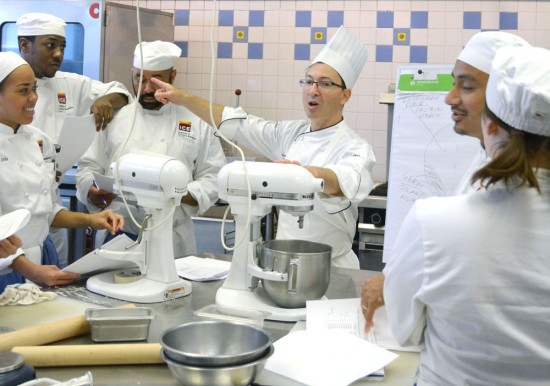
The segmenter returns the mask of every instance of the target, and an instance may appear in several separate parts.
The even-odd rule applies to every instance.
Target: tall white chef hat
[[[21,16],[16,23],[18,36],[28,36],[51,35],[57,35],[65,37],[66,24],[64,20],[50,14],[42,13],[28,13]]]
[[[348,89],[352,88],[365,64],[367,59],[367,49],[357,39],[342,26],[341,26],[332,38],[316,57],[311,64],[321,62],[329,65],[337,71],[344,81]]]
[[[140,68],[144,70],[153,71],[167,70],[174,66],[174,60],[180,56],[182,51],[180,47],[172,43],[157,40],[153,42],[142,42],[143,60],[143,67],[141,64],[141,56],[139,44],[135,47],[133,66],[136,68]]]
[[[0,83],[12,72],[17,68],[28,63],[17,54],[13,52],[0,52]]]
[[[476,68],[485,73],[489,74],[491,70],[491,64],[496,53],[500,48],[510,46],[530,46],[530,44],[519,36],[510,33],[499,31],[484,31],[476,34],[470,39],[459,55],[457,59],[466,63]]]
[[[544,48],[532,47],[505,47],[498,51],[493,62],[486,91],[486,102],[489,109],[504,122],[514,128],[531,133],[550,137],[550,51]]]

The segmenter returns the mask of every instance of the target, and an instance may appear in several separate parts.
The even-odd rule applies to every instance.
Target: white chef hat
[[[544,48],[532,47],[505,47],[498,51],[493,62],[486,91],[486,102],[489,109],[505,123],[516,129],[539,135],[550,137],[550,51]]]
[[[489,74],[491,70],[491,63],[496,53],[500,48],[510,46],[530,46],[530,44],[519,36],[510,33],[499,31],[484,31],[476,34],[470,39],[459,55],[457,59],[470,65],[485,73]]]
[[[174,59],[180,57],[182,51],[180,47],[172,43],[157,40],[153,42],[142,42],[143,60],[143,67],[141,64],[141,56],[139,44],[135,47],[133,66],[144,70],[153,71],[167,70],[174,66]]]
[[[367,59],[367,49],[357,39],[342,26],[341,26],[332,38],[316,57],[311,64],[321,62],[329,65],[337,71],[344,81],[348,89],[352,88],[365,64]]]
[[[21,16],[16,23],[18,36],[28,36],[51,35],[57,35],[65,37],[66,24],[64,20],[52,15],[44,13],[28,13]]]
[[[0,52],[0,82],[2,82],[9,74],[22,65],[26,65],[28,63],[14,52],[9,51],[7,52]]]

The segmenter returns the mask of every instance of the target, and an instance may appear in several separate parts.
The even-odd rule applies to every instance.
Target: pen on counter
[[[100,199],[101,198],[104,205],[107,206],[107,203],[104,195],[100,195]],[[99,190],[100,189],[97,183],[94,178],[93,183],[94,187]]]

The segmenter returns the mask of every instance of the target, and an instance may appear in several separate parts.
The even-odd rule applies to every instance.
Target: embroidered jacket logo
[[[57,95],[59,105],[60,104],[66,104],[66,97],[65,93],[61,92],[60,91]]]
[[[191,131],[191,122],[189,121],[179,121],[178,127],[178,131],[181,132],[185,132],[190,133]]]

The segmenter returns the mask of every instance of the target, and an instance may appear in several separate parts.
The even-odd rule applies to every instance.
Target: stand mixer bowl
[[[325,244],[301,240],[270,240],[259,245],[259,265],[263,270],[288,273],[288,281],[278,281],[262,279],[262,286],[269,298],[279,306],[285,308],[304,308],[307,300],[318,300],[325,294],[330,282],[330,272],[332,248]]]

